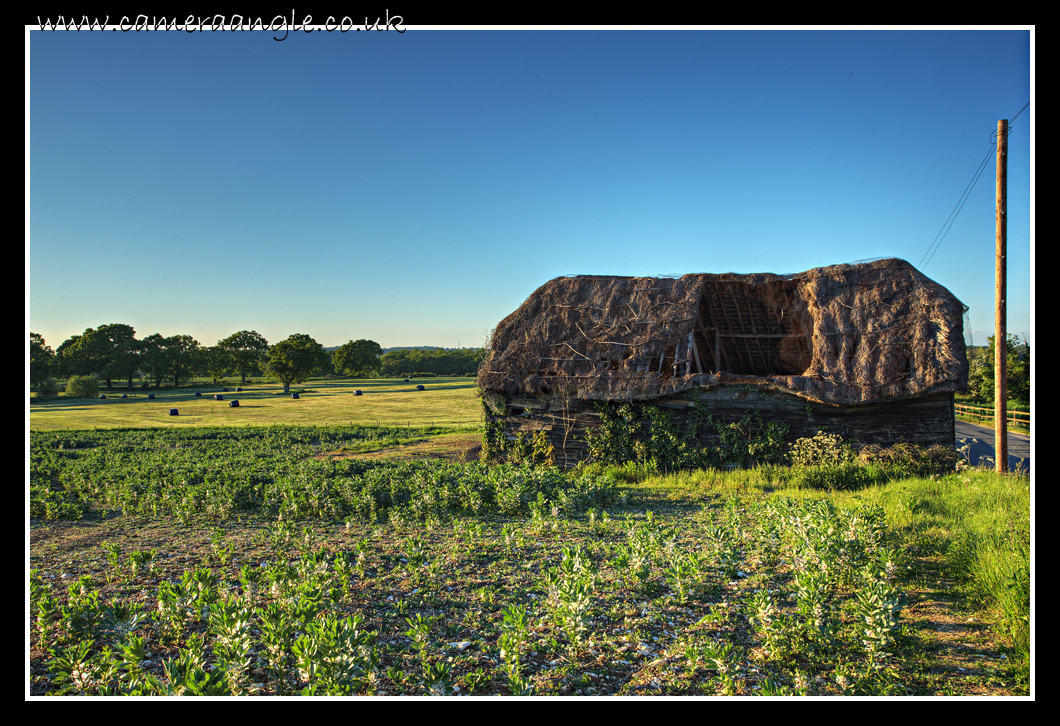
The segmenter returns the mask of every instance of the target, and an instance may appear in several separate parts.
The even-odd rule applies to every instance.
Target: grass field
[[[247,385],[238,393],[233,385],[227,393],[218,386],[200,385],[156,390],[145,389],[101,391],[107,398],[30,400],[30,429],[34,431],[121,428],[190,427],[296,425],[347,425],[393,427],[428,426],[467,429],[481,427],[482,412],[473,378],[424,378],[405,383],[400,379],[339,380],[317,379],[292,387],[291,392],[300,392],[298,400],[283,394],[282,385],[258,383]],[[228,406],[232,399],[240,401],[238,408]],[[178,416],[168,415],[171,408],[178,409]],[[224,395],[224,400],[214,400],[214,394]],[[424,385],[425,391],[416,391],[416,385]],[[148,393],[155,393],[155,400],[148,399]],[[353,395],[359,388],[361,396]]]

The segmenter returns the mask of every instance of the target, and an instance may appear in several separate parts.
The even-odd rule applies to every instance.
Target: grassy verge
[[[885,480],[851,491],[819,491],[780,476],[779,469],[659,475],[629,466],[565,475],[539,470],[469,464],[321,461],[319,454],[357,441],[354,429],[317,430],[262,429],[260,449],[236,432],[102,432],[35,435],[35,482],[41,502],[79,506],[80,521],[34,519],[30,529],[31,590],[29,674],[31,694],[138,694],[641,695],[1017,695],[1029,692],[1029,487],[1026,479],[975,471]]]

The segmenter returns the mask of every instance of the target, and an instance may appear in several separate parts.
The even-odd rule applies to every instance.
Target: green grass
[[[339,380],[316,379],[291,387],[292,392],[302,391],[298,400],[283,394],[281,385],[259,383],[243,386],[243,391],[222,393],[220,386],[198,385],[157,391],[144,389],[101,391],[107,398],[52,399],[40,401],[30,398],[30,429],[34,431],[134,428],[300,425],[347,425],[393,427],[441,426],[451,429],[475,429],[482,425],[482,413],[473,378],[438,378],[414,379],[408,384],[396,379]],[[228,406],[231,399],[240,400],[237,409]],[[177,417],[168,415],[171,408],[179,409]],[[224,401],[214,401],[214,394],[224,395]],[[424,384],[426,391],[416,391],[416,384]],[[155,393],[156,399],[148,400],[148,393]],[[358,388],[362,396],[353,395]]]

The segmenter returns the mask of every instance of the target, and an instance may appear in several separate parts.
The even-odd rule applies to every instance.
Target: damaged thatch
[[[968,371],[963,333],[964,306],[950,292],[898,258],[820,268],[793,275],[690,274],[676,279],[587,276],[558,278],[545,284],[493,331],[490,355],[480,369],[478,383],[481,388],[511,394],[551,394],[588,399],[623,401],[651,399],[725,383],[769,385],[817,402],[847,405],[965,390]]]

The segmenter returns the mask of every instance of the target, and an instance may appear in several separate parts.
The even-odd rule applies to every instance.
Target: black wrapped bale
[[[177,416],[178,414],[178,409],[174,408],[170,409],[169,410],[169,415],[172,416]]]
[[[235,407],[239,407],[239,401],[237,400],[233,400],[229,402],[229,406],[234,408]]]
[[[215,394],[214,396],[214,400],[218,400],[219,401],[224,400],[224,399],[223,395],[219,394]]]
[[[416,390],[421,391],[425,390],[425,386],[421,384],[416,386]]]
[[[299,398],[299,394],[297,393],[292,393],[291,396],[292,399],[297,399]]]

